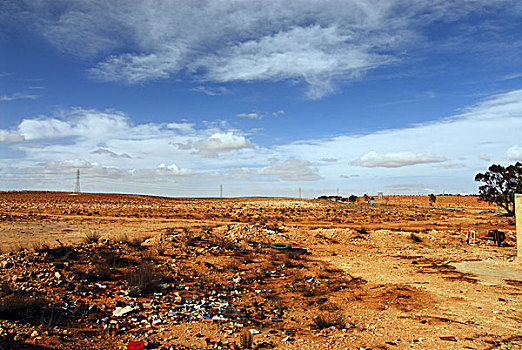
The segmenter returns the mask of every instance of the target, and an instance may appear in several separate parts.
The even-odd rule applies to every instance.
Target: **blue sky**
[[[478,189],[473,177],[493,163],[509,164],[522,159],[522,3],[518,1],[356,0],[334,1],[90,1],[13,1],[0,2],[0,189],[73,190],[75,169],[81,169],[83,191],[138,193],[177,196],[218,196],[221,183],[226,196],[256,195],[297,196],[300,187],[304,197],[339,193],[343,195],[383,192],[387,194],[474,193]]]

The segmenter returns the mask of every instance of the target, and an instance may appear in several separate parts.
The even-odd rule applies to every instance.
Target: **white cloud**
[[[185,176],[194,175],[194,172],[190,170],[186,169],[181,169],[175,164],[174,163],[168,166],[167,166],[163,163],[161,163],[157,168],[157,170],[160,175],[175,176]]]
[[[89,71],[93,76],[99,79],[107,81],[124,81],[125,83],[132,84],[142,83],[146,81],[169,78],[171,74],[176,72],[182,67],[177,61],[175,52],[167,52],[169,53],[141,55],[126,54],[119,56],[111,56],[105,61],[99,63]]]
[[[204,128],[196,128],[193,123],[184,122],[133,124],[126,114],[118,111],[100,111],[89,109],[74,108],[60,111],[58,116],[45,116],[24,119],[15,129],[17,133],[0,129],[0,138],[1,142],[27,141],[20,144],[12,144],[7,147],[20,152],[15,166],[22,173],[26,169],[36,169],[34,173],[47,174],[68,174],[76,168],[88,169],[87,176],[114,179],[129,178],[129,185],[133,181],[165,181],[170,178],[186,178],[194,177],[203,172],[219,172],[235,163],[242,153],[232,152],[254,150],[254,145],[237,130],[227,130],[212,124]],[[0,157],[0,166],[10,163]],[[168,159],[176,158],[176,164],[172,164]]]
[[[92,163],[84,159],[71,159],[73,160],[55,161],[51,161],[37,164],[38,166],[42,166],[46,168],[50,172],[56,173],[60,173],[64,170],[68,172],[76,171],[76,169],[87,169],[95,167],[99,164],[95,163]]]
[[[248,174],[258,176],[270,176],[264,180],[270,181],[272,176],[280,180],[285,181],[316,181],[322,179],[317,168],[312,166],[312,163],[308,161],[297,159],[292,159],[281,162],[277,160],[273,160],[270,166],[262,168],[242,168],[232,169],[233,172],[239,174]]]
[[[247,139],[243,136],[234,134],[233,132],[229,132],[225,133],[215,133],[205,140],[198,141],[195,146],[201,154],[207,157],[216,157],[219,153],[242,149],[254,148],[254,145]]]
[[[252,112],[248,113],[243,113],[237,114],[237,117],[243,118],[256,119],[262,119],[263,116],[259,113],[255,112]]]
[[[217,96],[230,94],[230,90],[224,87],[215,87],[201,86],[197,86],[197,87],[190,89],[193,91],[203,93],[209,96]]]
[[[183,133],[189,133],[194,131],[194,124],[190,123],[169,123],[165,126],[170,129],[178,130]]]
[[[21,134],[28,140],[40,139],[45,138],[59,138],[73,135],[71,126],[67,123],[60,120],[54,119],[43,118],[41,119],[26,119],[21,122],[18,128]]]
[[[29,99],[33,100],[39,98],[39,95],[23,93],[13,93],[15,94],[7,95],[0,95],[0,101],[11,101],[25,99]]]
[[[93,154],[102,155],[106,155],[113,158],[125,158],[130,159],[131,157],[127,154],[126,153],[118,154],[109,150],[101,148],[91,152],[89,153]]]
[[[339,177],[344,179],[348,179],[357,178],[361,176],[356,174],[350,175],[341,174]]]
[[[13,133],[5,130],[0,129],[0,143],[6,142],[21,142],[25,140],[24,136],[21,135],[17,133]]]
[[[513,13],[522,5],[514,0],[496,1],[493,5],[490,0],[461,1],[395,0],[390,1],[360,0],[287,1],[277,0],[260,3],[253,1],[210,1],[206,2],[137,0],[121,2],[90,0],[73,0],[69,1],[28,1],[22,6],[7,6],[3,15],[12,22],[17,20],[45,37],[59,49],[96,62],[90,71],[93,76],[103,80],[138,84],[150,80],[170,78],[174,75],[216,82],[249,81],[259,80],[272,81],[290,80],[305,83],[309,98],[319,98],[335,91],[337,82],[358,79],[369,70],[403,60],[404,53],[422,47],[430,31],[425,29],[435,21],[449,22],[478,13],[482,14],[504,8]],[[225,92],[196,86],[195,90],[212,95]],[[465,33],[466,29],[464,22],[460,30]]]
[[[126,181],[106,183],[100,180],[95,188],[111,191],[113,187],[129,192],[168,194],[176,195],[175,187],[168,187],[169,182],[184,182],[184,188],[211,187],[208,183],[223,175],[224,180],[237,181],[237,193],[241,193],[241,188],[250,188],[251,180],[264,187],[264,182],[278,181],[262,189],[275,194],[279,188],[289,188],[281,182],[316,181],[314,189],[324,189],[349,186],[345,191],[352,193],[375,192],[389,186],[400,184],[420,184],[420,187],[410,186],[400,191],[412,193],[428,188],[458,193],[476,191],[475,174],[486,170],[485,161],[498,162],[519,158],[522,147],[512,144],[522,134],[522,89],[493,96],[452,116],[438,121],[359,135],[342,135],[330,138],[297,141],[286,144],[264,147],[254,144],[240,130],[227,128],[221,124],[208,124],[196,125],[184,122],[134,124],[123,112],[82,109],[63,110],[57,115],[27,119],[11,129],[0,131],[0,139],[25,142],[2,144],[2,149],[17,151],[15,160],[0,157],[0,173],[9,173],[26,180],[27,188],[33,188],[30,168],[37,174],[50,174],[45,180],[38,179],[44,187],[56,178],[51,176],[53,172],[72,176],[76,167],[82,167],[82,172],[91,178],[125,179]],[[186,191],[193,195],[210,193],[215,196],[215,189],[211,192]],[[133,159],[111,156],[110,152],[119,155],[128,154]],[[360,165],[350,164],[355,158]]]
[[[438,155],[414,153],[412,152],[401,152],[380,154],[374,151],[371,151],[351,162],[353,165],[372,168],[375,167],[380,167],[393,168],[428,163],[440,163],[447,160],[445,157]]]
[[[309,27],[297,27],[255,40],[246,41],[232,47],[228,47],[215,54],[204,57],[197,61],[192,65],[195,69],[203,67],[207,71],[206,75],[209,80],[222,82],[237,81],[268,80],[280,80],[296,78],[301,78],[310,84],[309,97],[314,98],[319,98],[334,91],[330,77],[332,73],[340,76],[356,77],[366,70],[394,61],[389,56],[373,53],[367,44],[350,42],[350,35],[341,34],[336,26],[324,27],[317,25]],[[334,49],[344,46],[344,49]]]
[[[505,158],[511,161],[522,161],[522,147],[516,146],[512,146],[507,150],[505,154]]]

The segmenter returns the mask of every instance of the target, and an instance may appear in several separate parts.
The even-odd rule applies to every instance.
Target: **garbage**
[[[125,316],[125,315],[138,309],[138,307],[134,307],[127,305],[129,306],[121,307],[116,307],[116,308],[113,312],[112,316],[117,317]]]
[[[439,337],[441,340],[450,341],[457,342],[457,339],[453,336],[441,336]]]
[[[292,248],[293,247],[289,244],[283,243],[275,243],[270,245],[270,248],[278,250],[287,250]]]
[[[144,349],[144,342],[142,341],[129,341],[127,349]]]

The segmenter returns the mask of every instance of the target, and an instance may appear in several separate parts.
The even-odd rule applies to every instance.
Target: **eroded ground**
[[[514,222],[500,213],[417,208],[411,205],[429,206],[426,197],[408,198],[402,204],[397,197],[372,206],[362,203],[347,204],[328,201],[277,199],[169,199],[156,197],[29,192],[2,192],[0,196],[0,231],[3,253],[0,263],[1,296],[0,313],[0,348],[27,349],[125,349],[130,341],[144,341],[145,347],[161,349],[245,348],[252,333],[252,348],[314,349],[327,348],[342,349],[517,349],[522,347],[522,264],[515,262]],[[497,247],[485,236],[490,228],[507,231],[507,246]],[[455,207],[478,207],[474,197],[455,198]],[[467,229],[477,230],[478,244],[468,246],[464,240]],[[279,250],[269,247],[274,243],[286,243],[301,249]],[[452,205],[450,196],[444,199],[444,207]]]

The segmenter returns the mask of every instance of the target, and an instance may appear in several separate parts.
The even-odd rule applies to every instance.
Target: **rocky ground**
[[[140,196],[38,192],[1,192],[0,197],[0,231],[3,253],[0,257],[0,349],[116,349],[143,348],[170,349],[258,348],[307,349],[331,348],[336,349],[518,349],[522,347],[522,264],[515,262],[514,221],[500,213],[429,208],[425,204],[426,197],[407,203],[341,203],[330,201],[256,198],[244,199],[175,199]],[[507,245],[500,247],[493,245],[487,233],[492,228],[507,232]],[[477,230],[477,243],[466,245],[465,236],[468,229]]]

